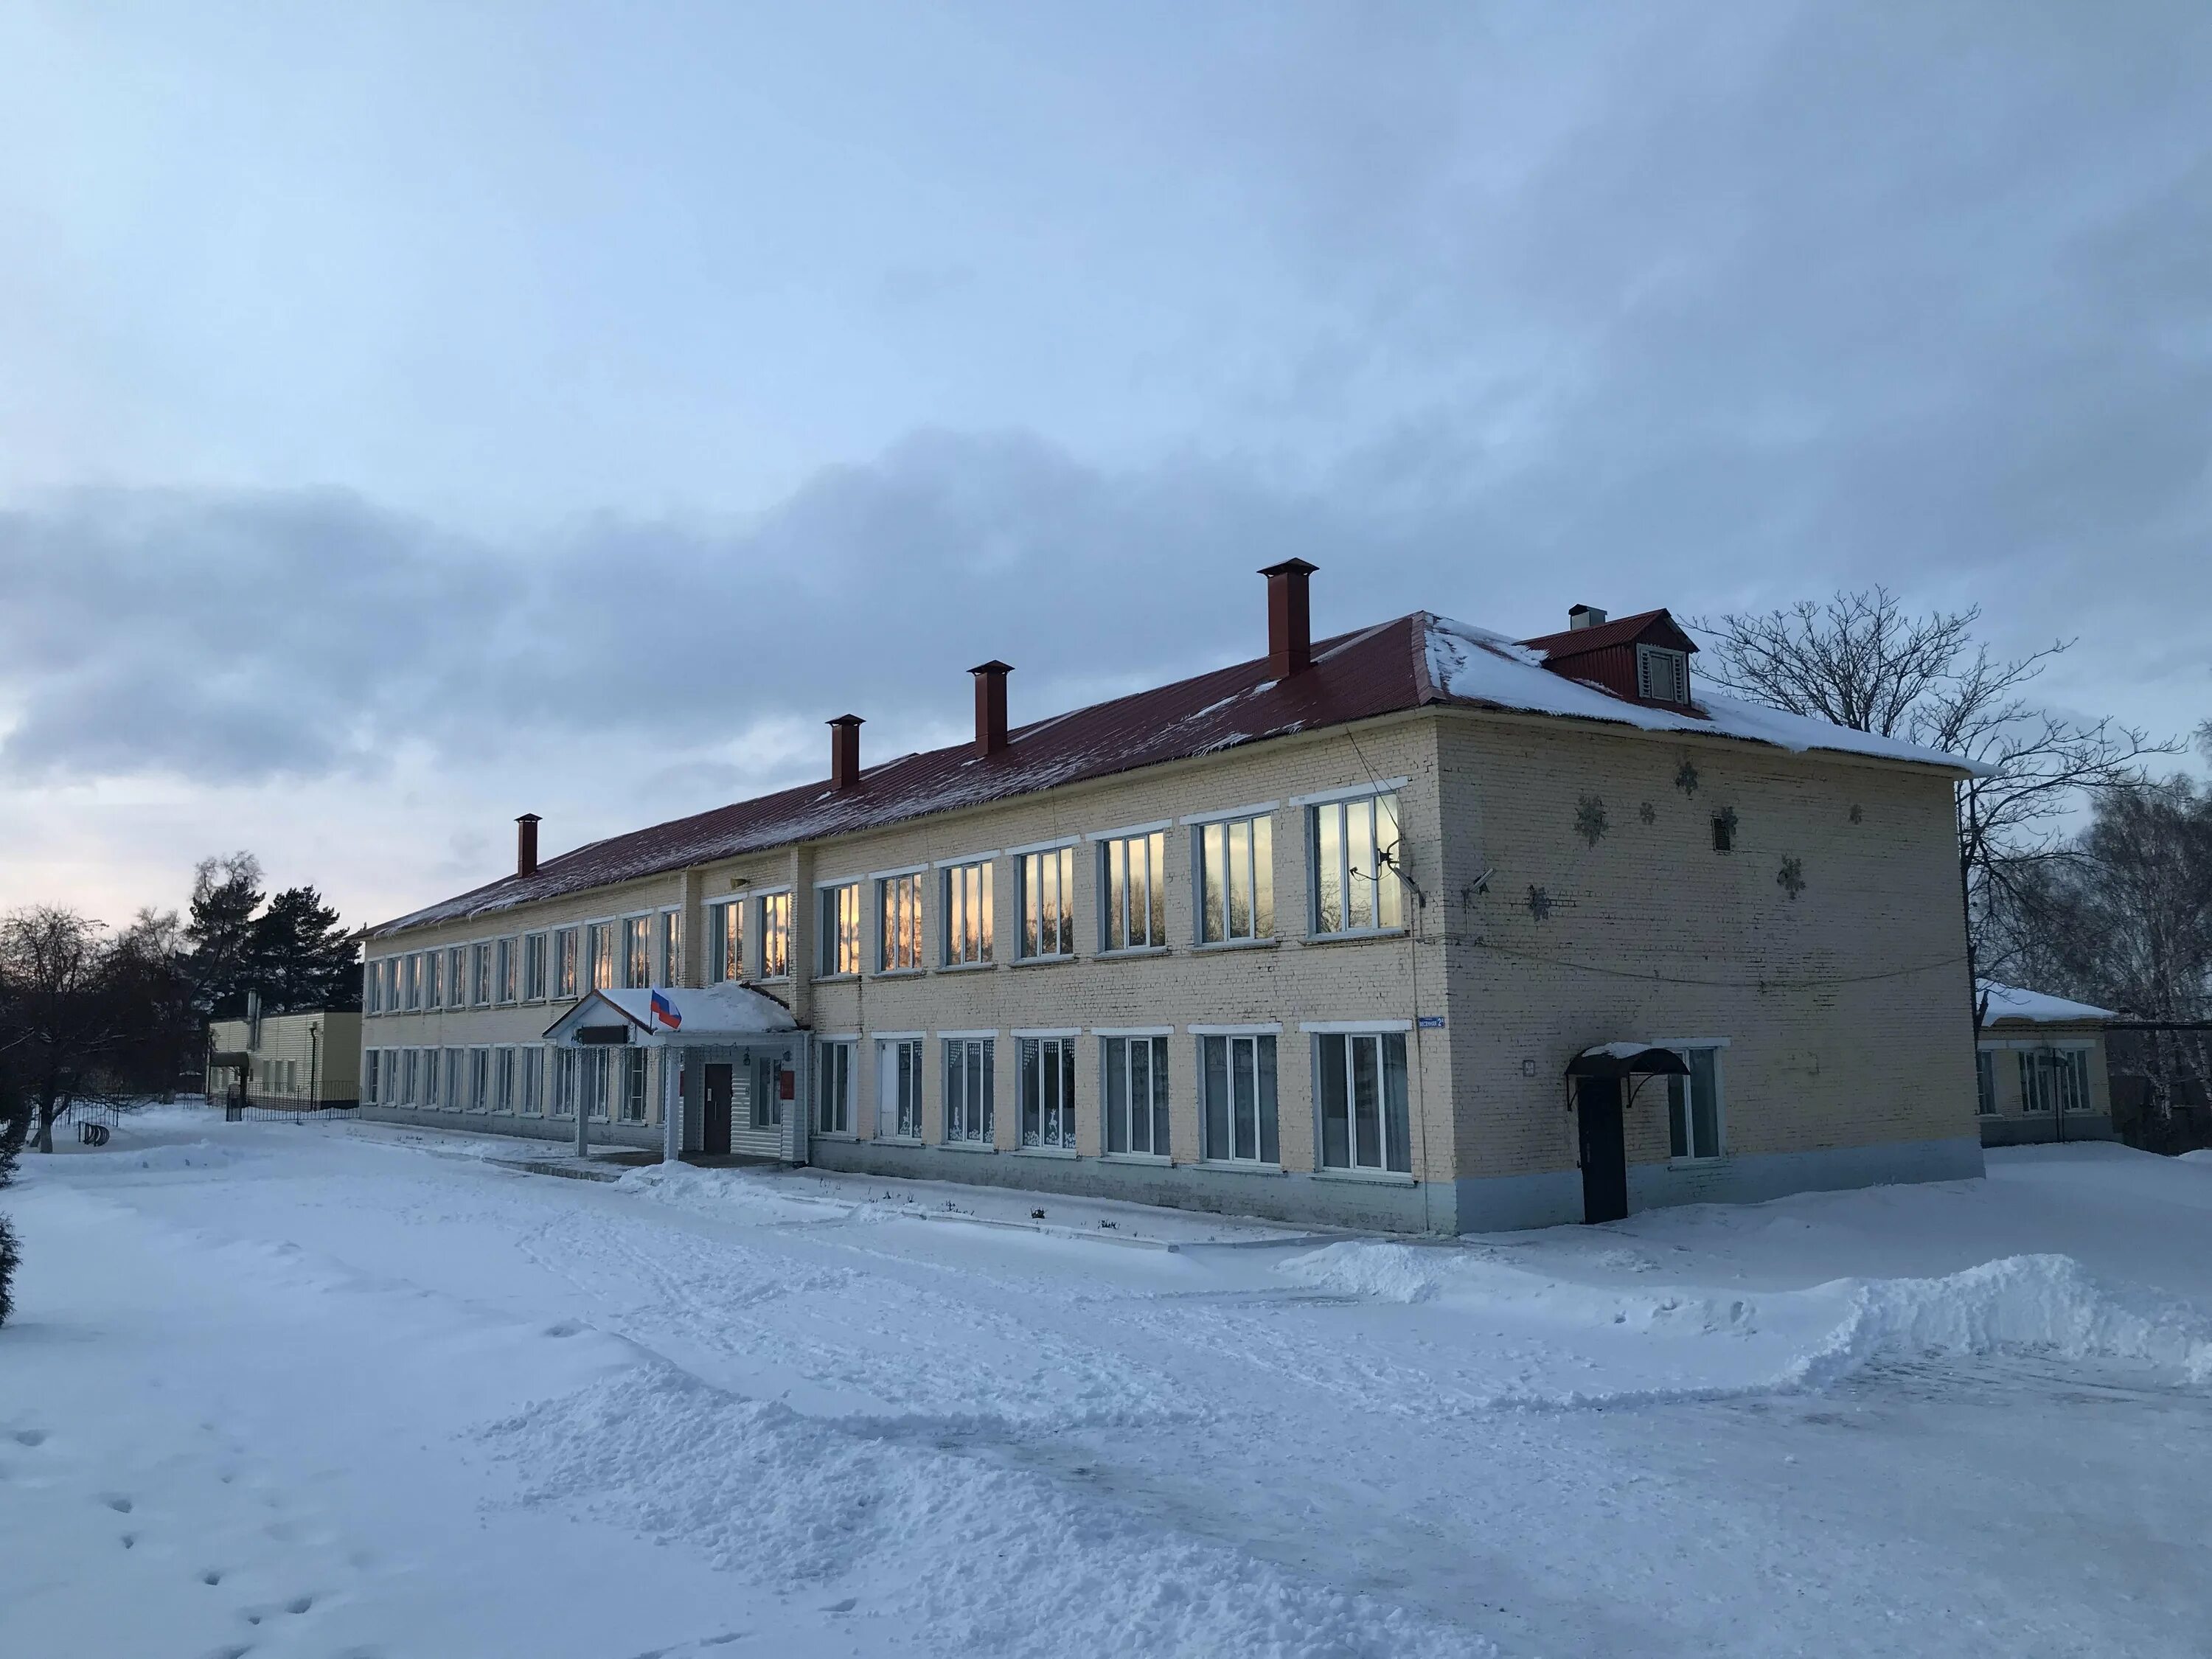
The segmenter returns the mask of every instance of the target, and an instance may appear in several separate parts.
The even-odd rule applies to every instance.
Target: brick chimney
[[[975,748],[978,757],[987,757],[1006,748],[1008,741],[1006,677],[1012,671],[1012,665],[994,659],[972,669],[975,695]]]
[[[1268,582],[1268,629],[1270,673],[1278,681],[1291,678],[1311,666],[1311,642],[1308,579],[1318,568],[1303,559],[1293,558],[1261,569]]]
[[[833,789],[844,790],[857,786],[860,773],[860,727],[864,722],[861,717],[847,713],[827,722],[832,729],[831,763],[831,785]]]
[[[526,878],[535,874],[538,866],[538,825],[541,820],[538,815],[526,812],[517,818],[517,853],[516,872],[518,878]]]
[[[1607,621],[1607,613],[1604,610],[1584,604],[1578,604],[1571,607],[1568,614],[1570,630],[1581,630],[1604,623]]]

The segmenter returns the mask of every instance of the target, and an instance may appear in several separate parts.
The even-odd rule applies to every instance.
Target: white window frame
[[[487,1113],[490,1109],[492,1084],[492,1049],[488,1046],[474,1046],[468,1050],[465,1109],[471,1113]]]
[[[1168,950],[1166,889],[1166,827],[1164,823],[1117,835],[1097,837],[1096,869],[1100,955],[1133,954]],[[1140,849],[1144,853],[1143,928],[1130,925],[1139,913],[1137,882],[1128,872],[1133,863],[1131,854]],[[1123,887],[1118,895],[1114,883],[1117,855],[1122,870]]]
[[[548,1116],[556,1121],[574,1121],[577,1114],[580,1081],[580,1067],[576,1058],[581,1050],[567,1047],[549,1045],[547,1066]]]
[[[625,1047],[617,1050],[623,1057],[620,1066],[613,1068],[619,1088],[619,1098],[615,1109],[620,1122],[635,1126],[648,1123],[651,1115],[650,1050],[639,1047]]]
[[[1994,1117],[1998,1112],[1996,1082],[1996,1055],[2000,1050],[1990,1045],[1979,1045],[1977,1049],[1977,1117]]]
[[[923,1103],[926,1041],[922,1033],[878,1033],[875,1039],[877,1076],[877,1119],[875,1139],[920,1145],[923,1139]]]
[[[996,1032],[949,1032],[939,1034],[940,1060],[944,1083],[940,1144],[960,1147],[992,1148],[995,1144]],[[959,1060],[960,1084],[957,1100],[954,1083],[956,1052]]]
[[[1192,877],[1194,944],[1203,948],[1239,947],[1272,943],[1278,939],[1279,911],[1274,881],[1272,811],[1204,815],[1191,823],[1189,858]],[[1217,842],[1223,876],[1218,937],[1208,937],[1213,912],[1208,888],[1208,872],[1215,866],[1212,853]],[[1243,831],[1241,859],[1247,930],[1239,933],[1231,926],[1239,886],[1238,830]]]
[[[744,898],[735,897],[712,902],[707,908],[708,930],[702,960],[708,984],[741,981],[744,977]]]
[[[1684,707],[1689,702],[1689,671],[1686,653],[1674,648],[1639,643],[1635,648],[1638,695],[1645,699]]]
[[[442,981],[443,951],[434,948],[422,952],[422,1002],[425,1011],[434,1011],[444,1006]]]
[[[555,1000],[574,1000],[581,994],[584,956],[583,931],[580,924],[553,929],[550,936],[549,999]]]
[[[1192,1025],[1202,1162],[1247,1169],[1277,1170],[1280,1169],[1280,1045],[1276,1027],[1206,1028]],[[1237,1055],[1249,1043],[1254,1084],[1252,1153],[1246,1157],[1238,1151],[1238,1115],[1236,1099]],[[1207,1061],[1209,1042],[1222,1044],[1224,1098],[1222,1133],[1218,1134],[1213,1122]],[[1272,1072],[1274,1099],[1266,1099],[1260,1084]],[[1261,1066],[1262,1052],[1273,1055],[1272,1067]],[[1268,1156],[1269,1123],[1273,1127],[1273,1156]]]
[[[547,1000],[550,981],[550,952],[551,935],[544,930],[523,935],[523,964],[522,984],[523,1000],[530,1004]]]
[[[520,1116],[541,1117],[546,1115],[544,1092],[547,1073],[548,1048],[543,1044],[531,1044],[520,1048],[516,1110]]]
[[[617,985],[623,988],[647,988],[652,984],[654,939],[653,912],[628,914],[619,918],[617,941],[618,968]]]
[[[1075,1152],[1078,1146],[1076,1092],[1078,1033],[1016,1033],[1018,1073],[1018,1146],[1024,1151]]]
[[[617,983],[617,968],[620,957],[621,940],[617,918],[608,918],[583,923],[578,988],[580,998],[600,988],[615,988]]]
[[[865,882],[860,878],[850,878],[816,883],[817,936],[817,979],[840,980],[858,976],[866,957]]]
[[[1318,1022],[1309,1027],[1313,1085],[1316,1167],[1327,1174],[1411,1177],[1413,1152],[1412,1053],[1404,1021],[1370,1023]],[[1356,1095],[1359,1055],[1367,1051],[1373,1054],[1375,1160],[1365,1159],[1360,1137],[1361,1112]],[[1329,1079],[1340,1076],[1345,1101],[1345,1152],[1342,1159],[1332,1162],[1327,1130]],[[1401,1145],[1392,1146],[1391,1103],[1388,1094],[1389,1056],[1395,1042],[1403,1083]],[[1339,1055],[1331,1056],[1332,1044],[1342,1044]]]
[[[1667,1078],[1665,1100],[1668,1115],[1669,1164],[1710,1164],[1727,1158],[1728,1137],[1726,1103],[1727,1095],[1723,1057],[1730,1042],[1725,1038],[1675,1038],[1655,1042],[1650,1045],[1673,1052],[1693,1066],[1692,1054],[1711,1054],[1713,1145],[1710,1149],[1700,1149],[1696,1141],[1694,1105],[1691,1095],[1695,1079]],[[1687,1150],[1680,1153],[1674,1150],[1678,1139]]]
[[[655,951],[660,976],[657,982],[672,988],[683,983],[684,915],[681,906],[661,908],[655,927]]]
[[[1076,955],[1075,840],[1070,839],[1050,845],[1018,849],[1016,854],[1017,920],[1017,960],[1024,962],[1062,961]],[[1032,890],[1040,887],[1046,860],[1050,860],[1057,900],[1053,942],[1056,948],[1047,949],[1043,911],[1038,908],[1032,927]]]
[[[494,1000],[496,1006],[513,1006],[520,1000],[520,937],[510,936],[499,939],[495,943]]]
[[[382,987],[384,958],[375,958],[365,962],[363,971],[363,1007],[365,1014],[380,1017],[383,1011]]]
[[[943,862],[939,867],[941,951],[939,963],[947,968],[981,968],[994,965],[994,864],[990,856]]]
[[[1102,1157],[1162,1163],[1170,1162],[1172,1106],[1171,1028],[1159,1028],[1148,1031],[1098,1031]],[[1143,1052],[1146,1101],[1137,1100],[1135,1054]],[[1120,1055],[1118,1085],[1115,1060]]]
[[[793,892],[787,888],[755,894],[757,930],[760,960],[759,977],[764,981],[780,981],[791,977],[790,957],[793,936]],[[770,910],[775,912],[775,925],[770,926]]]
[[[1307,798],[1304,808],[1307,866],[1307,927],[1310,939],[1335,939],[1401,933],[1405,927],[1405,892],[1402,880],[1382,856],[1404,846],[1403,797],[1396,789],[1372,789],[1333,793],[1327,799]],[[1333,854],[1324,845],[1324,830],[1333,832],[1334,871],[1340,896],[1340,927],[1324,926],[1322,889],[1324,867]],[[1354,868],[1354,829],[1365,830],[1375,861],[1372,873]],[[1370,921],[1353,922],[1353,896],[1359,881],[1371,884]],[[1395,837],[1385,842],[1385,802],[1389,823]],[[1364,823],[1353,822],[1364,807]]]
[[[842,1035],[817,1039],[815,1121],[813,1133],[839,1139],[856,1139],[854,1121],[859,1042],[856,1036]]]
[[[470,1006],[481,1008],[492,1005],[495,986],[493,972],[493,941],[474,941],[469,948],[470,982]]]
[[[926,970],[927,954],[924,894],[927,884],[927,866],[912,869],[878,873],[870,878],[874,895],[875,970],[879,975],[917,973]]]

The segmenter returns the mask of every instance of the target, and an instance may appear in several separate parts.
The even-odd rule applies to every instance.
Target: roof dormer
[[[1620,697],[1662,707],[1692,710],[1689,659],[1699,648],[1664,608],[1613,620],[1595,607],[1577,605],[1571,613],[1568,630],[1522,641],[1522,646],[1542,653],[1544,667],[1569,678],[1594,684]]]

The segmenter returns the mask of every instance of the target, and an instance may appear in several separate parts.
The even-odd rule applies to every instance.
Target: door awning
[[[580,1000],[544,1031],[546,1040],[572,1047],[606,1043],[659,1046],[690,1042],[719,1043],[796,1031],[800,1029],[786,1005],[769,994],[733,981],[702,988],[656,987],[595,990]]]
[[[1620,1041],[1586,1048],[1571,1060],[1565,1071],[1568,1078],[1591,1077],[1619,1079],[1633,1075],[1688,1075],[1688,1067],[1678,1052],[1632,1041]]]

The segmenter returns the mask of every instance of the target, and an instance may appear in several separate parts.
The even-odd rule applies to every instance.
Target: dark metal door
[[[1623,1219],[1629,1212],[1620,1082],[1616,1079],[1586,1077],[1576,1080],[1577,1111],[1586,1224],[1595,1224]]]
[[[727,1063],[708,1063],[702,1066],[703,1115],[702,1133],[702,1152],[726,1156],[732,1152],[732,1066]]]

